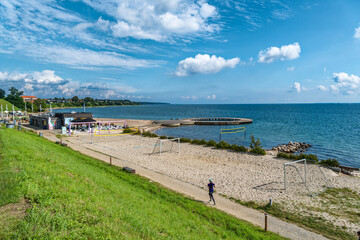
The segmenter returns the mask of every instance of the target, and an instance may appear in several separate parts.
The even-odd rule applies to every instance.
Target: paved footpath
[[[197,200],[205,202],[208,200],[208,195],[207,190],[202,189],[199,187],[194,185],[148,169],[137,165],[129,161],[112,158],[112,164],[118,166],[122,167],[126,166],[135,169],[136,173],[160,184],[170,189],[183,194]],[[250,208],[245,207],[217,194],[214,194],[216,205],[209,205],[221,210],[238,218],[249,222],[260,227],[264,228],[264,213]],[[276,233],[284,237],[295,240],[319,240],[328,239],[323,236],[304,229],[294,224],[286,222],[272,216],[268,216],[268,230]],[[109,156],[75,144],[65,140],[69,147],[84,154],[109,163],[110,158]],[[52,141],[59,141],[59,139],[52,133],[44,131],[44,137]]]

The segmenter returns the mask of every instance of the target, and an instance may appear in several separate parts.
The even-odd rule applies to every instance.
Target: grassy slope
[[[217,239],[223,238],[232,239],[283,239],[278,236],[269,232],[265,233],[260,229],[217,210],[168,190],[139,176],[125,173],[118,168],[83,155],[68,148],[57,145],[35,135],[22,133],[11,129],[0,129],[0,206],[19,201],[24,198],[31,203],[31,207],[27,211],[26,217],[17,221],[10,226],[0,229],[0,238],[38,238],[51,239],[55,238],[88,239],[102,238],[107,239]],[[0,225],[10,225],[0,219]],[[1,229],[13,229],[5,231]]]
[[[3,99],[0,99],[0,105],[4,106],[3,107],[3,111],[7,110],[6,109],[6,104],[8,107],[8,111],[12,111],[12,104],[7,101]],[[14,107],[14,108],[17,112],[18,108],[15,106]]]

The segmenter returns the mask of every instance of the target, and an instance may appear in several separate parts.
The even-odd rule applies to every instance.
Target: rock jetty
[[[294,153],[299,151],[301,152],[306,151],[306,149],[311,147],[311,145],[304,142],[291,142],[291,141],[287,144],[280,145],[276,147],[271,148],[273,149],[271,150],[276,150],[280,152],[290,153]]]

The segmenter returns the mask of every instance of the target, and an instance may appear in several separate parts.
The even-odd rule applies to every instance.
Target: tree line
[[[8,88],[8,93],[6,96],[6,91],[0,88],[0,99],[3,99],[7,101],[20,109],[25,110],[25,105],[28,112],[32,111],[35,112],[40,112],[40,105],[43,112],[50,107],[50,103],[52,108],[61,107],[81,107],[85,104],[87,107],[106,106],[129,105],[140,105],[140,103],[127,100],[120,100],[98,99],[94,99],[90,97],[86,97],[81,99],[77,96],[70,98],[57,98],[57,97],[50,99],[45,99],[37,98],[33,103],[29,102],[25,103],[21,96],[23,95],[23,91],[18,90],[14,87]]]

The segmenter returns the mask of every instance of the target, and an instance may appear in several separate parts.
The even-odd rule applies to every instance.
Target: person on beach
[[[215,185],[212,180],[213,179],[209,179],[208,190],[209,188],[209,195],[210,199],[208,203],[210,203],[212,200],[214,203],[215,206],[216,204],[216,203],[214,199],[213,194],[215,186]]]

